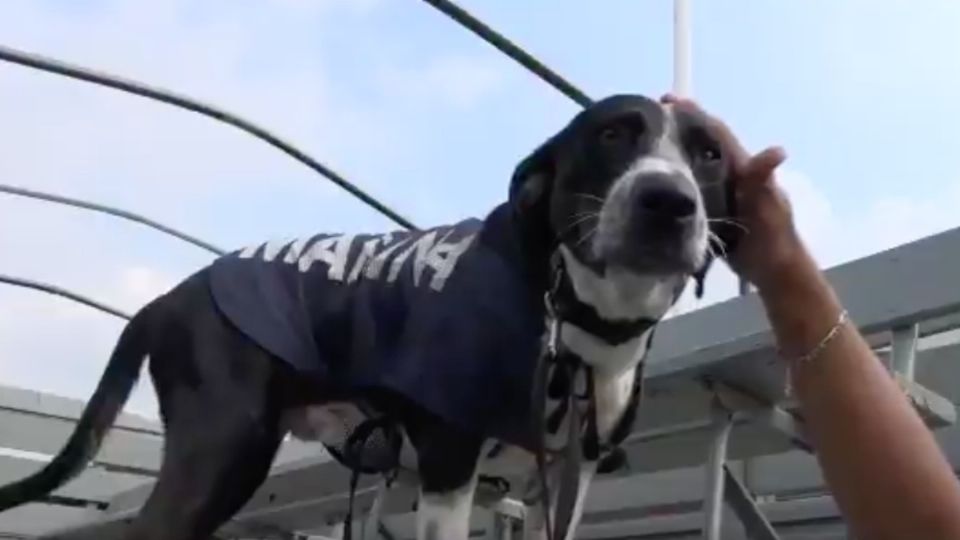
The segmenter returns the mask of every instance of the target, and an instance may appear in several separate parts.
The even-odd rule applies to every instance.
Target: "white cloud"
[[[782,179],[794,204],[799,229],[822,267],[830,267],[923,238],[957,226],[956,209],[960,201],[960,180],[946,183],[944,191],[930,192],[906,192],[896,197],[869,199],[865,198],[854,213],[839,215],[810,179],[802,174],[791,173]]]

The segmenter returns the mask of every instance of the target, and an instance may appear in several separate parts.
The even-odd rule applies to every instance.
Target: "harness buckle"
[[[560,327],[561,322],[559,318],[554,316],[551,319],[548,338],[547,351],[550,360],[553,361],[558,357],[559,349]]]

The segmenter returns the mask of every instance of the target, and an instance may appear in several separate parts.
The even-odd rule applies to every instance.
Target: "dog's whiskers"
[[[708,218],[707,221],[709,223],[719,223],[733,226],[741,230],[745,233],[749,232],[748,228],[740,222],[734,219],[730,218]]]
[[[715,257],[719,256],[726,258],[728,254],[727,252],[726,245],[720,237],[714,231],[708,231],[708,239],[707,250],[711,257]]]
[[[598,226],[594,226],[594,227],[584,233],[581,237],[574,245],[574,247],[577,247],[586,240],[594,233],[596,232]]]
[[[573,216],[573,221],[565,226],[561,231],[560,236],[565,234],[578,225],[587,221],[593,218],[599,218],[599,213],[595,212],[582,212]]]
[[[573,193],[574,196],[583,198],[590,201],[595,202],[604,203],[605,201],[603,198],[592,194],[584,193]]]

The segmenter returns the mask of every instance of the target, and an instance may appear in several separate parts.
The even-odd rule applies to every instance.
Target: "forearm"
[[[960,486],[931,434],[854,326],[847,323],[817,357],[806,363],[794,365],[792,383],[827,482],[858,538],[922,538],[931,540],[960,538]],[[792,358],[801,356],[816,346],[837,322],[842,307],[829,284],[809,257],[802,256],[795,267],[781,275],[775,284],[761,288],[760,292],[781,350]]]

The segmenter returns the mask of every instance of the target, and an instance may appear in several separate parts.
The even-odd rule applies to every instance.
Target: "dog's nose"
[[[696,202],[694,198],[674,187],[670,186],[657,185],[645,188],[640,191],[638,203],[643,214],[649,218],[661,220],[682,220],[693,216],[696,210]]]
[[[641,191],[639,203],[644,212],[657,214],[663,217],[681,219],[693,215],[696,209],[695,202],[692,198],[673,188],[657,187]]]

